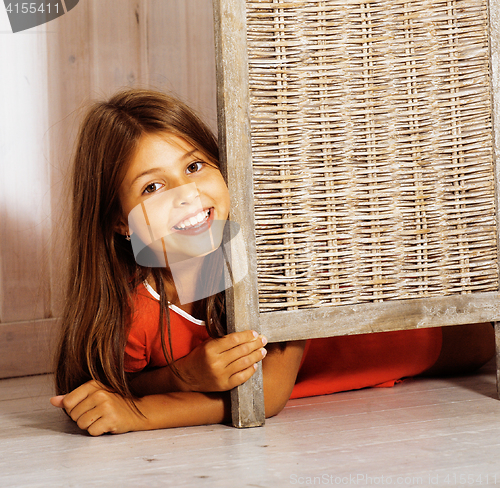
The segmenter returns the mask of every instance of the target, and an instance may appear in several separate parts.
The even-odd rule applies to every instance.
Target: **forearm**
[[[147,430],[225,423],[229,423],[231,419],[230,392],[215,393],[181,392],[148,395],[136,400],[137,405],[145,418],[140,430]],[[294,383],[283,381],[271,374],[264,378],[264,397],[266,417],[270,417],[279,413],[285,405],[291,393]]]
[[[146,396],[136,401],[137,406],[145,418],[139,430],[146,430],[223,423],[230,422],[230,402],[229,393],[211,393],[185,392],[174,392],[172,393]]]
[[[175,392],[189,391],[186,383],[177,375],[174,372],[170,366],[140,372],[139,373],[129,374],[129,385],[132,391],[136,396],[141,397],[148,395],[165,394]]]

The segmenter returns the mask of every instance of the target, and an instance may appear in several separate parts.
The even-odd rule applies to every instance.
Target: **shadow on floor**
[[[83,436],[89,436],[88,433],[79,429],[75,422],[74,422],[61,411],[57,410],[54,407],[54,410],[37,410],[30,412],[22,412],[15,414],[18,420],[18,424],[21,428],[42,430],[54,433]]]
[[[453,376],[445,378],[447,382],[448,380],[453,386],[457,386],[479,394],[483,396],[491,398],[495,400],[500,400],[497,392],[496,373],[496,364],[495,357],[476,372],[469,375]]]

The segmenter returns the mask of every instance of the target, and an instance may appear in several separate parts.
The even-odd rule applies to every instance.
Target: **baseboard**
[[[53,318],[39,320],[7,323],[0,323],[0,378],[7,378],[48,373],[53,371],[53,361],[60,319]]]

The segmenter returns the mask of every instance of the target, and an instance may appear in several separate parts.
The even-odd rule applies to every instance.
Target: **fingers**
[[[99,436],[106,433],[110,432],[111,433],[115,433],[111,430],[110,430],[106,424],[105,420],[102,417],[97,420],[91,423],[87,429],[86,429],[90,435],[95,436]]]
[[[264,358],[266,354],[264,347],[267,343],[267,339],[251,330],[240,332],[232,333],[218,339],[211,339],[197,348],[191,354],[190,362],[186,363],[191,367],[191,376],[194,380],[189,383],[192,391],[226,391],[241,384],[253,375],[256,369],[256,364]]]
[[[102,388],[96,381],[92,380],[82,385],[63,397],[62,401],[63,407],[70,416],[73,409],[93,393],[98,390]]]
[[[240,385],[247,381],[253,375],[257,369],[257,364],[265,358],[267,354],[267,350],[263,346],[267,345],[267,340],[264,336],[259,336],[253,342],[241,344],[235,347],[225,353],[225,358],[227,362],[225,369],[225,375],[227,379],[227,389],[231,389]]]
[[[78,419],[74,419],[80,429],[86,430],[90,433],[98,429],[92,429],[95,423],[96,423],[103,417],[99,413],[95,407],[81,415]],[[99,435],[105,432],[105,431],[101,429],[100,433],[95,435]]]
[[[223,369],[226,384],[224,389],[230,389],[243,383],[254,374],[258,363],[266,356],[267,352],[264,347],[267,343],[267,339],[263,336],[258,334],[254,331],[249,330],[230,334],[220,339],[223,350],[219,354],[221,365]]]
[[[263,336],[259,336],[251,342],[247,342],[236,346],[231,349],[224,352],[224,360],[228,367],[234,367],[238,365],[233,364],[235,362],[241,366],[240,370],[245,368],[263,359],[267,353],[264,347],[267,343],[267,339]],[[242,358],[247,358],[247,361],[241,361]]]
[[[63,402],[65,395],[58,395],[60,396],[55,396],[51,398],[50,399],[50,403],[54,406],[60,408],[64,408]]]
[[[245,369],[237,371],[237,372],[231,375],[228,381],[228,389],[234,388],[246,382],[256,372],[257,368],[257,363],[254,363],[249,367]]]
[[[230,378],[230,382],[234,381],[232,377],[243,371],[254,373],[257,367],[257,363],[263,360],[267,353],[266,349],[262,348],[256,350],[245,356],[240,357],[227,366],[227,373]]]
[[[102,417],[97,407],[105,401],[106,397],[110,394],[107,390],[103,390],[101,386],[95,381],[89,381],[66,395],[55,396],[50,399],[51,404],[57,407],[65,409],[68,414],[77,424],[80,429],[87,430],[93,435],[99,435],[105,432],[99,429],[100,426],[89,428]],[[94,434],[90,431],[96,432],[101,431],[96,434]]]
[[[76,423],[80,429],[88,431],[91,435],[96,436],[107,432],[111,432],[114,430],[109,426],[113,425],[113,418],[111,406],[111,401],[115,395],[107,390],[88,388],[84,390],[89,391],[89,395],[72,407],[70,402],[74,402],[74,398],[70,398],[68,402],[68,406],[64,406],[68,414]],[[67,397],[76,391],[75,391],[65,396]],[[63,404],[67,403],[64,399]],[[80,391],[79,398],[82,394]]]
[[[101,403],[92,398],[95,395],[92,395],[91,399],[82,402],[81,409],[79,404],[72,412],[72,418],[77,424],[80,429],[88,431],[91,436],[98,436],[113,430],[110,427],[111,423],[109,418],[106,418],[106,407],[105,403]],[[105,394],[110,394],[107,392],[102,392]]]
[[[221,353],[226,352],[244,344],[248,344],[252,345],[249,351],[254,350],[259,347],[264,347],[268,340],[263,336],[259,336],[257,332],[250,330],[246,331],[232,333],[214,341],[217,352]]]
[[[94,422],[100,418],[96,411],[96,408],[99,404],[99,396],[97,392],[83,400],[79,403],[70,411],[68,413],[81,429],[86,429]]]

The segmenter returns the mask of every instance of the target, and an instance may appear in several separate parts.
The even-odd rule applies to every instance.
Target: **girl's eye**
[[[194,173],[201,170],[203,166],[203,163],[199,161],[198,161],[191,163],[187,168],[187,172],[190,173]]]
[[[152,183],[145,187],[143,194],[144,193],[148,193],[149,194],[154,192],[158,190],[161,186],[161,184],[157,183]]]

